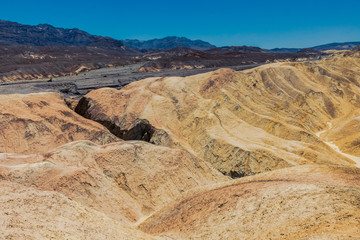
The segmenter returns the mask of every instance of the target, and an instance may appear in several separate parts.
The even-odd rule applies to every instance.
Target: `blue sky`
[[[211,1],[194,0],[170,1],[156,0],[148,1],[136,0],[122,1],[105,0],[69,1],[35,1],[24,0],[10,1],[1,1],[0,14],[0,19],[14,21],[25,24],[35,25],[41,23],[48,23],[57,27],[72,28],[76,27],[92,34],[108,36],[118,39],[137,39],[144,40],[169,36],[183,36],[193,39],[201,39],[212,43],[218,46],[233,45],[248,45],[266,48],[283,47],[308,47],[333,42],[360,41],[360,0],[344,0],[340,1],[330,0],[307,0],[295,1],[275,0],[269,1],[243,0],[235,1],[231,0]]]

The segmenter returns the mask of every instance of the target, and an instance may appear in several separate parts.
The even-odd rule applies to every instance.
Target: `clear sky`
[[[202,39],[218,46],[235,45],[248,45],[266,48],[283,47],[308,47],[333,42],[360,41],[360,0],[267,0],[221,0],[217,1],[209,0],[184,0],[180,1],[162,0],[137,0],[119,1],[109,0],[85,1],[53,0],[39,1],[19,0],[15,1],[3,0],[0,5],[0,19],[33,25],[41,23],[47,23],[57,27],[72,28],[78,28],[92,34],[108,36],[118,39],[137,39],[144,40],[169,36],[183,36],[193,39]]]

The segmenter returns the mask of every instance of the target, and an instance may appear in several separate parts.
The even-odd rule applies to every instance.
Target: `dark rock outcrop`
[[[158,145],[171,146],[172,141],[170,136],[165,130],[155,128],[148,120],[144,119],[135,119],[132,123],[127,123],[124,121],[115,121],[110,119],[104,115],[93,116],[89,110],[91,106],[91,100],[83,96],[80,100],[75,109],[75,112],[84,117],[95,121],[101,124],[107,128],[111,133],[120,138],[126,141],[133,140],[139,140],[149,142]]]

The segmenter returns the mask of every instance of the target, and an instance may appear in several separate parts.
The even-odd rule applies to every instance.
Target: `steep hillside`
[[[52,93],[39,93],[41,94],[17,95],[0,95],[0,152],[11,153],[19,153],[23,154],[45,152],[53,148],[72,141],[81,140],[90,140],[100,144],[104,144],[117,141],[120,141],[103,126],[80,116],[73,112],[67,105],[64,99],[60,94]]]
[[[158,139],[157,143],[184,148],[193,153],[199,158],[207,160],[220,171],[234,177],[243,176],[295,165],[312,163],[325,164],[353,165],[358,163],[335,150],[315,134],[320,131],[326,129],[329,122],[336,122],[344,116],[355,114],[360,105],[359,87],[360,59],[354,56],[339,56],[315,62],[289,63],[277,63],[239,72],[228,69],[182,78],[177,77],[151,78],[131,84],[120,90],[102,89],[92,91],[81,100],[77,108],[77,112],[88,118],[102,123],[115,134],[132,129],[135,119],[146,119],[157,131],[147,134],[157,133],[161,130],[168,140]]]

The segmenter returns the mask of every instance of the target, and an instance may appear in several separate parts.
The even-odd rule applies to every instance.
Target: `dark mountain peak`
[[[163,38],[159,39],[154,39],[145,41],[135,40],[129,40],[131,39],[124,40],[124,44],[130,47],[138,48],[143,49],[160,50],[164,50],[171,49],[179,47],[187,47],[193,49],[199,50],[203,50],[213,48],[216,46],[210,44],[210,43],[200,40],[191,40],[185,37],[169,36]]]

